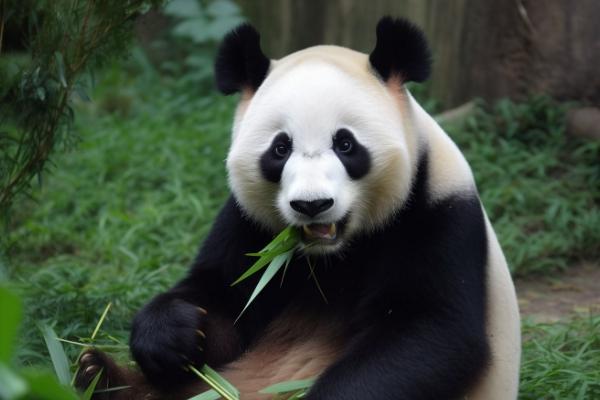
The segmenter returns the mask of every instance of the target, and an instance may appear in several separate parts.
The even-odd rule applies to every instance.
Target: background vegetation
[[[185,12],[176,7],[166,10],[175,21],[165,38],[184,62],[150,62],[142,48],[134,48],[127,59],[107,65],[97,75],[95,88],[88,94],[92,101],[72,98],[75,115],[72,128],[78,139],[77,147],[56,156],[42,186],[35,185],[30,197],[19,197],[5,235],[0,274],[24,298],[24,318],[15,362],[23,366],[49,366],[48,352],[36,323],[44,322],[54,327],[59,337],[75,340],[88,337],[109,301],[113,304],[98,341],[115,345],[119,358],[127,359],[126,343],[131,315],[152,296],[167,288],[183,275],[227,194],[224,161],[228,145],[235,98],[223,98],[211,91],[210,72],[214,42],[225,31],[218,28],[202,37],[187,21],[202,17],[205,25],[222,19],[224,27],[240,20],[239,11],[231,2],[213,2],[213,9],[200,6]],[[521,276],[564,270],[582,260],[600,261],[600,143],[571,138],[564,134],[565,112],[568,106],[544,97],[532,97],[526,102],[477,103],[475,114],[464,123],[447,128],[464,152],[474,171],[484,204],[494,225],[514,275]],[[600,395],[600,319],[590,315],[550,326],[526,322],[521,394],[524,399],[594,398]],[[437,103],[423,97],[421,87],[413,89],[433,111]],[[80,350],[67,347],[71,359]]]

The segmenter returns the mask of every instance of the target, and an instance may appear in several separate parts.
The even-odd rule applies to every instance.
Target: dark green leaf
[[[9,366],[14,350],[15,341],[21,318],[22,308],[21,303],[18,297],[6,288],[0,286],[0,303],[2,306],[2,327],[0,330],[0,362],[4,362]]]
[[[67,386],[61,385],[51,374],[45,373],[40,374],[39,372],[27,371],[24,375],[29,387],[29,393],[32,395],[27,399],[44,400],[78,400],[78,397],[74,391],[74,390]]]

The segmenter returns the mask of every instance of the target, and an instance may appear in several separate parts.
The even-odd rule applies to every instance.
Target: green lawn
[[[148,299],[174,283],[185,272],[227,192],[224,163],[235,99],[200,95],[148,72],[132,80],[119,66],[107,71],[94,94],[94,102],[78,104],[76,127],[81,140],[72,151],[56,156],[50,173],[44,175],[43,186],[34,192],[35,201],[21,198],[14,211],[7,259],[0,266],[26,301],[26,319],[21,333],[20,361],[25,364],[49,364],[47,352],[34,322],[43,321],[53,324],[59,336],[72,339],[89,336],[107,302],[114,303],[102,333],[125,343],[131,316]],[[539,97],[521,105],[504,102],[492,109],[481,107],[465,128],[450,130],[471,163],[485,205],[514,272],[519,275],[558,270],[579,259],[598,260],[600,253],[600,144],[565,138],[563,126],[564,109]],[[548,327],[527,324],[522,389],[523,399],[556,398],[592,398],[600,393],[598,370],[600,363],[599,321],[597,317]]]

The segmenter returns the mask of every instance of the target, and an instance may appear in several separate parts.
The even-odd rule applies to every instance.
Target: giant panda
[[[316,377],[305,400],[463,399],[508,400],[517,396],[520,355],[520,326],[515,292],[503,253],[481,204],[471,171],[457,146],[407,91],[406,82],[426,80],[430,71],[430,54],[423,33],[408,21],[386,17],[378,22],[375,49],[368,55],[337,46],[314,46],[277,60],[269,60],[260,49],[259,33],[250,25],[242,25],[226,36],[219,50],[215,68],[217,86],[225,95],[240,93],[226,165],[231,192],[187,276],[168,291],[155,297],[134,317],[129,348],[142,373],[118,366],[106,355],[96,350],[87,350],[79,360],[78,386],[84,387],[101,371],[100,387],[128,386],[121,390],[98,393],[95,398],[128,399],[185,399],[206,389],[185,367],[211,365],[240,390],[242,399],[268,399],[258,391],[277,382]],[[253,262],[246,254],[260,250],[288,225],[300,230],[303,247],[282,278],[281,271],[236,322],[259,277],[231,285]],[[307,261],[311,260],[320,288],[312,278]]]

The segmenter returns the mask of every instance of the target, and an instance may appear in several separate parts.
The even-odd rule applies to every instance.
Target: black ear
[[[227,34],[224,39],[219,48],[215,64],[215,74],[216,84],[219,90],[224,94],[229,95],[247,88],[255,90],[261,85],[267,74],[270,65],[270,61],[263,53],[260,47],[260,36],[254,27],[248,24],[242,24]]]
[[[415,81],[422,82],[429,77],[431,69],[431,54],[424,34],[421,29],[407,20],[384,17],[379,21],[376,31],[377,40],[376,45],[369,58],[372,67],[376,70],[385,82],[392,76],[399,76],[403,82]]]

